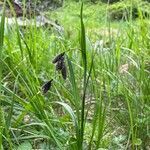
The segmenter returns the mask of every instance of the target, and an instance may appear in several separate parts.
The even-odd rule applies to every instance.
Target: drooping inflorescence
[[[65,52],[64,52],[58,55],[53,59],[52,63],[56,64],[56,70],[61,72],[62,76],[64,80],[67,78],[67,68],[65,62],[65,56],[64,58]]]
[[[52,79],[47,82],[42,86],[42,90],[44,94],[47,93],[50,88],[51,88],[53,79]]]

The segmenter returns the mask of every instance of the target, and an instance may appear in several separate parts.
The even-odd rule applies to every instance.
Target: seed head
[[[52,63],[56,64],[56,70],[61,72],[63,79],[66,80],[67,76],[67,68],[65,64],[65,57],[64,56],[65,52],[62,53],[56,56],[52,62]]]
[[[65,62],[61,60],[57,62],[56,65],[56,70],[59,71],[63,68],[64,63]]]
[[[61,73],[64,80],[66,80],[67,76],[67,68],[64,62],[63,64],[63,68],[61,69]]]
[[[65,53],[66,52],[64,52],[60,54],[55,57],[52,62],[53,63],[55,64],[56,63],[62,59],[64,59],[64,57],[63,57]]]
[[[51,88],[53,79],[51,79],[51,80],[47,82],[42,86],[42,90],[44,94],[48,92],[47,91]]]

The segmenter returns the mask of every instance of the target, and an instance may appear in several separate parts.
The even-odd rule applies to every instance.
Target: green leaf
[[[67,104],[63,102],[54,102],[61,105],[67,110],[67,111],[70,115],[70,116],[72,119],[73,123],[76,128],[78,128],[78,124],[76,118],[76,117],[71,107]]]
[[[5,3],[4,3],[2,15],[0,25],[0,63],[1,63],[2,55],[3,48],[4,38],[4,34],[5,20]],[[2,137],[3,131],[5,127],[4,123],[5,121],[4,116],[4,112],[1,106],[1,97],[0,100],[0,119],[1,117],[0,126],[0,148],[1,150],[3,146],[2,145],[2,140],[3,138]],[[0,67],[0,98],[1,96],[1,86],[2,72],[3,69],[2,64]]]
[[[74,102],[76,106],[78,112],[78,110],[80,105],[79,106],[80,100],[79,92],[77,88],[77,84],[75,80],[75,78],[76,80],[74,71],[71,60],[67,57],[68,65],[69,66],[70,80],[72,87],[72,93],[74,97]]]
[[[32,144],[31,146],[30,142],[26,141],[22,143],[21,144],[17,149],[18,150],[32,150]]]
[[[142,140],[140,138],[136,138],[134,141],[134,145],[137,145],[138,146],[142,144]]]

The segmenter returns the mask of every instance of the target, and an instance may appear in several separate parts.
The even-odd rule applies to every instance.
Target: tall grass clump
[[[1,18],[0,31],[0,58],[1,64],[0,77],[1,81],[0,112],[1,119],[0,124],[0,139],[1,149],[60,149],[79,150],[86,149],[90,150],[95,149],[148,149],[150,136],[149,130],[150,90],[150,54],[149,50],[150,46],[149,39],[150,36],[149,23],[143,16],[139,9],[139,18],[134,21],[130,19],[125,22],[116,23],[117,28],[114,33],[114,25],[107,16],[104,23],[103,28],[107,33],[106,35],[101,35],[102,31],[96,30],[96,35],[88,20],[88,14],[85,18],[83,4],[82,2],[79,11],[78,24],[75,25],[77,31],[72,30],[74,36],[68,36],[67,27],[65,32],[61,35],[51,29],[43,27],[37,27],[36,23],[25,28],[21,28],[17,23],[17,17],[14,26],[8,26],[4,13]],[[91,27],[91,35],[86,34]],[[96,47],[97,42],[102,44]],[[3,30],[5,26],[7,30]]]
[[[0,119],[1,117],[0,126],[0,149],[3,149],[3,144],[2,146],[3,138],[3,133],[5,129],[5,123],[4,114],[3,107],[1,105],[2,104],[1,99],[2,95],[1,91],[1,87],[2,73],[3,69],[1,65],[0,69]],[[3,49],[4,36],[4,32],[5,18],[5,3],[4,5],[2,15],[0,23],[0,62],[2,61]]]

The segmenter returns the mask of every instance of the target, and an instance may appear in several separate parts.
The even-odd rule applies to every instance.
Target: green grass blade
[[[80,17],[81,21],[81,44],[80,42],[82,57],[84,72],[83,81],[84,79],[83,84],[83,93],[81,111],[81,123],[80,134],[81,134],[80,136],[81,138],[79,147],[82,149],[83,143],[84,132],[85,116],[85,104],[86,88],[87,72],[87,61],[86,46],[86,42],[85,29],[83,21],[83,2],[81,5]]]
[[[72,89],[72,93],[74,97],[75,108],[76,108],[78,119],[78,123],[80,119],[79,118],[79,114],[80,102],[80,98],[79,93],[77,87],[77,85],[75,79],[75,75],[72,64],[71,60],[67,57],[68,65],[69,66],[70,80]]]
[[[2,137],[5,126],[4,123],[5,122],[3,108],[2,110],[1,103],[1,87],[2,73],[2,69],[3,71],[2,66],[1,64],[0,69],[0,119],[1,117],[0,126],[0,149],[1,149],[3,148],[2,143],[2,139],[3,139]],[[5,24],[5,2],[4,4],[3,11],[0,24],[0,63],[2,60],[3,44],[4,42],[4,32],[5,28],[4,30]]]

